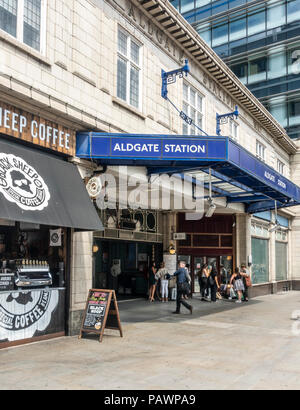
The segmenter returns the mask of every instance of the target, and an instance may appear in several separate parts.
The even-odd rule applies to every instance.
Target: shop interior
[[[65,242],[65,230],[36,224],[28,223],[4,221],[0,221],[0,291],[6,291],[22,289],[31,289],[45,287],[64,287],[65,261],[66,263]]]
[[[146,296],[148,291],[148,275],[150,264],[155,259],[157,266],[163,259],[162,244],[157,244],[131,241],[119,241],[94,239],[94,278],[93,283],[95,288],[103,288],[114,289],[119,297],[137,296]]]

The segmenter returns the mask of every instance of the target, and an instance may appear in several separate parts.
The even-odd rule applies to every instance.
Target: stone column
[[[72,237],[71,252],[71,262],[70,295],[69,327],[69,335],[73,335],[78,334],[80,328],[83,312],[85,307],[88,290],[92,288],[93,266],[92,260],[93,234],[92,232],[75,232]]]
[[[251,215],[247,214],[237,214],[236,217],[236,264],[238,267],[243,263],[248,263],[248,258],[251,254]]]

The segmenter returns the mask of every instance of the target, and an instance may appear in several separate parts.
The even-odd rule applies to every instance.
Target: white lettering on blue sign
[[[274,175],[267,171],[266,170],[264,174],[265,178],[266,178],[272,182],[276,183],[274,182],[276,182],[275,175]]]
[[[116,143],[114,147],[113,148],[113,152],[133,152],[131,151],[138,152],[159,153],[159,144],[153,144],[149,143],[145,144],[136,143],[138,144],[124,143]]]
[[[279,180],[278,181],[278,185],[284,189],[286,190],[287,186],[286,185],[283,181]]]
[[[205,154],[206,150],[206,146],[205,144],[201,145],[197,145],[193,144],[192,145],[180,144],[166,144],[164,149],[165,153],[193,153],[197,154],[201,153]]]

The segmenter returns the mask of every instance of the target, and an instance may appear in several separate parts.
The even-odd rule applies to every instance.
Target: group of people
[[[209,300],[212,302],[216,302],[218,295],[222,297],[222,295],[228,297],[228,299],[232,299],[233,297],[237,297],[236,303],[242,303],[242,300],[248,302],[249,299],[248,290],[251,285],[251,280],[249,271],[247,269],[245,264],[242,264],[240,268],[237,267],[232,274],[226,270],[222,264],[220,267],[220,273],[219,275],[216,268],[205,263],[198,272],[198,278],[201,296],[201,300]]]
[[[207,301],[216,302],[217,297],[222,298],[222,295],[230,299],[237,298],[236,303],[242,303],[242,300],[249,301],[248,290],[251,285],[252,287],[250,275],[244,263],[240,268],[235,268],[234,273],[228,272],[222,264],[220,267],[220,272],[218,272],[215,266],[204,264],[197,273],[200,287],[201,300]],[[156,298],[163,302],[168,302],[169,294],[169,281],[172,277],[176,278],[177,287],[176,304],[176,309],[175,314],[180,312],[181,305],[185,306],[192,315],[193,308],[186,300],[191,293],[191,277],[189,271],[189,267],[184,261],[180,261],[178,270],[171,275],[165,267],[164,261],[161,263],[158,270],[154,261],[149,271],[149,301],[153,302]]]

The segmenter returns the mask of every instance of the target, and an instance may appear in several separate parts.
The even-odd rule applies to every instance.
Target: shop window
[[[189,125],[183,121],[183,135],[202,135],[201,131],[193,125],[196,124],[199,128],[203,129],[203,107],[204,103],[202,95],[193,88],[188,85],[189,84],[183,83],[183,110],[185,114],[193,120],[193,124]]]
[[[279,281],[286,280],[287,278],[287,268],[288,264],[287,255],[287,250],[288,246],[287,243],[280,242],[276,241],[275,249],[276,257],[276,280]]]
[[[252,246],[252,278],[253,284],[256,284],[269,282],[269,241],[265,239],[256,238],[252,238],[251,242]]]
[[[43,52],[43,39],[45,36],[45,27],[42,27],[42,23],[46,19],[42,16],[46,9],[45,0],[0,0],[0,29],[15,37],[20,41],[34,49]]]
[[[118,51],[117,74],[117,96],[129,104],[136,108],[140,108],[141,101],[140,94],[141,58],[141,47],[138,42],[123,30],[119,29],[118,32]]]

